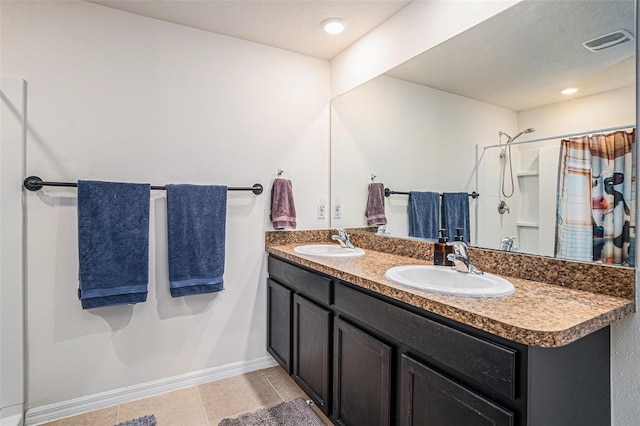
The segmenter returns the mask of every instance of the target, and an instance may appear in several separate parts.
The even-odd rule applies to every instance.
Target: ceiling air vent
[[[633,40],[634,36],[626,30],[619,30],[614,32],[601,36],[585,42],[583,44],[586,48],[594,52],[595,52],[627,42]]]

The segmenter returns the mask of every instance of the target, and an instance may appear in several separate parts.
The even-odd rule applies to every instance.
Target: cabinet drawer
[[[326,277],[295,266],[273,257],[268,257],[268,269],[270,277],[318,301],[328,305],[331,304],[331,288],[332,280]]]
[[[338,283],[335,287],[335,306],[337,310],[389,336],[429,358],[447,367],[479,384],[511,399],[515,399],[516,379],[516,367],[517,351],[467,334],[413,313]]]

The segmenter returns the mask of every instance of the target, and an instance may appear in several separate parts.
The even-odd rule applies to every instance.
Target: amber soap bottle
[[[452,263],[446,259],[447,253],[451,247],[448,247],[446,244],[448,240],[447,235],[447,230],[443,228],[439,230],[440,236],[437,243],[434,244],[434,259],[433,261],[434,265],[447,266],[453,265]]]

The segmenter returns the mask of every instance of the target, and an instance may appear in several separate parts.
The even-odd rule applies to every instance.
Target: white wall
[[[618,89],[591,96],[582,97],[546,106],[523,111],[518,114],[518,123],[519,129],[531,127],[535,128],[536,132],[523,136],[518,140],[536,139],[571,133],[616,126],[635,124],[636,103],[634,86],[624,88]],[[538,146],[547,146],[556,145],[560,142],[557,139],[536,144]],[[532,145],[522,145],[522,149],[529,149]]]
[[[246,187],[260,181],[266,192],[257,197],[248,192],[230,193],[228,203],[225,292],[172,299],[167,288],[165,193],[153,193],[151,204],[150,263],[149,293],[147,303],[83,311],[77,298],[76,190],[55,187],[27,195],[27,242],[28,409],[181,374],[266,356],[266,323],[264,231],[271,229],[268,221],[270,184],[280,167],[293,179],[299,229],[327,228],[328,220],[315,220],[317,200],[328,199],[330,63],[273,48],[150,19],[83,2],[2,2],[2,75],[23,76],[28,82],[27,174],[39,174],[44,180],[69,181],[84,179],[164,183],[215,183]]]
[[[338,96],[379,75],[458,34],[516,4],[522,0],[474,0],[468,1],[421,0],[414,1],[334,58],[331,62],[331,75],[332,97]]]
[[[443,192],[476,191],[475,183],[475,146],[495,143],[498,129],[516,127],[517,113],[505,109],[467,98],[386,76],[380,76],[332,101],[332,199],[342,202],[342,219],[332,219],[332,225],[350,227],[366,225],[365,212],[368,184],[372,173],[388,188],[398,191],[416,190]],[[396,236],[408,236],[407,195],[393,195],[385,200],[386,213],[388,221],[387,231]],[[472,240],[474,236],[475,206],[483,197],[476,200],[470,199]]]
[[[26,85],[23,79],[1,77],[0,82],[0,280],[0,424],[8,426],[21,424],[24,400],[24,341],[23,318],[23,200],[21,186],[24,169],[24,162],[26,106]]]

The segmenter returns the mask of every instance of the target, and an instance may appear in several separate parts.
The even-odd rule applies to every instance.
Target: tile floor
[[[227,417],[236,417],[241,414],[301,397],[309,399],[281,367],[277,366],[261,370],[151,397],[47,423],[46,426],[111,426],[149,414],[155,414],[158,426],[217,426],[220,420]],[[314,410],[327,425],[333,424],[313,405]]]

